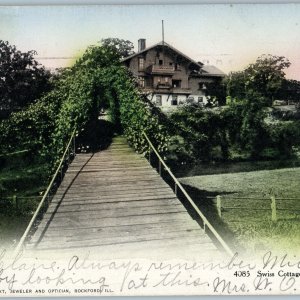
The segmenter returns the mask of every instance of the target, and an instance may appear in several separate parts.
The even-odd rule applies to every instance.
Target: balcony
[[[156,89],[168,89],[168,90],[172,88],[172,86],[168,83],[159,83],[156,85]]]
[[[156,75],[154,74],[163,75],[173,75],[175,71],[175,70],[174,66],[157,65],[153,65],[148,68],[150,74]]]

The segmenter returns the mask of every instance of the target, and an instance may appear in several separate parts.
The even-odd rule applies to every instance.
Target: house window
[[[171,62],[169,62],[169,66],[173,66],[173,63]]]
[[[160,95],[156,95],[156,99],[155,102],[156,106],[162,106],[162,96]]]
[[[206,90],[206,85],[204,83],[200,82],[198,83],[199,87],[198,89],[201,90]]]
[[[143,77],[139,77],[138,80],[139,84],[141,87],[145,87],[145,78]]]
[[[198,103],[203,103],[203,97],[198,97]]]
[[[181,88],[181,80],[173,80],[172,83],[173,88]]]
[[[176,105],[174,106],[178,105],[178,96],[176,95],[172,95],[171,105]]]
[[[140,57],[138,60],[138,67],[139,71],[143,71],[144,69],[144,58]]]
[[[188,104],[190,104],[194,103],[194,97],[190,96],[188,96],[187,101]]]
[[[163,65],[163,60],[160,59],[159,61],[159,65]]]
[[[180,70],[180,65],[177,63],[175,63],[175,70]]]

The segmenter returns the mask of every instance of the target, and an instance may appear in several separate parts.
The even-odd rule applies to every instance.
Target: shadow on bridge
[[[182,185],[198,207],[203,213],[216,230],[224,239],[227,243],[231,249],[237,249],[241,250],[241,246],[237,244],[234,234],[228,226],[220,217],[217,210],[216,205],[215,199],[217,195],[231,194],[230,192],[220,191],[216,192],[212,191],[202,190],[189,185],[183,184]],[[193,207],[185,197],[179,193],[178,197],[186,208],[192,218],[196,220],[201,225],[203,225]],[[213,240],[214,236],[208,233]]]
[[[113,123],[105,119],[101,119],[93,120],[88,122],[83,131],[79,133],[79,135],[76,139],[76,152],[83,153],[92,153],[96,152],[100,150],[104,150],[108,148],[112,142],[112,139],[116,132],[117,131]]]

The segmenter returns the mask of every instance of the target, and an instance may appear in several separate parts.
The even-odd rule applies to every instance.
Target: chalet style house
[[[214,66],[204,65],[203,63],[195,61],[165,42],[160,42],[146,49],[146,39],[139,39],[138,44],[138,52],[123,59],[123,63],[127,66],[138,80],[139,84],[149,99],[158,106],[165,107],[172,107],[186,103],[197,103],[201,105],[207,104],[206,84],[219,81],[226,75]]]

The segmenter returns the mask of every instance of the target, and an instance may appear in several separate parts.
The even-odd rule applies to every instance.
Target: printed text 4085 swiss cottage
[[[204,65],[203,63],[195,61],[165,42],[160,42],[150,47],[146,48],[146,39],[139,39],[138,44],[138,52],[124,59],[123,62],[138,79],[139,83],[143,90],[148,96],[150,100],[158,106],[165,108],[169,108],[189,102],[197,103],[200,105],[207,103],[206,84],[219,81],[226,75],[221,70],[211,65]]]

